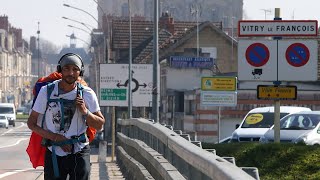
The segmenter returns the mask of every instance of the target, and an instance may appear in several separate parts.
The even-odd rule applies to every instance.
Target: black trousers
[[[60,177],[55,179],[54,174],[54,170],[52,160],[52,153],[48,148],[45,155],[44,179],[47,180],[66,180],[68,174],[69,176],[69,180],[87,180],[89,179],[91,166],[90,165],[90,147],[91,146],[87,145],[81,151],[74,154],[70,154],[66,156],[56,156],[57,158],[58,165]]]

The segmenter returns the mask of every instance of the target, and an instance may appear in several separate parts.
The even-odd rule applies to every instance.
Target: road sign
[[[276,68],[277,64],[276,60],[277,56],[276,51],[277,46],[275,41],[265,40],[261,40],[257,41],[253,40],[239,40],[238,45],[238,80],[247,80],[270,81],[274,81],[277,77]]]
[[[295,100],[297,97],[297,87],[295,86],[274,86],[262,85],[258,85],[257,92],[257,97],[258,99],[271,100]]]
[[[200,102],[201,100],[201,105],[206,106],[236,106],[237,104],[237,92],[229,92],[211,91],[201,91],[201,97]]]
[[[201,80],[201,90],[208,91],[236,91],[236,87],[237,83],[236,77],[226,77],[228,76],[222,77],[202,77]]]
[[[128,106],[128,86],[129,82],[128,77],[128,64],[100,64],[100,106]],[[152,64],[132,64],[132,80],[131,84],[132,90],[132,102],[133,106],[138,107],[149,107],[152,100]]]
[[[259,81],[317,81],[317,69],[318,65],[317,62],[318,52],[317,48],[318,44],[316,40],[273,40],[265,41],[243,40],[239,40],[238,47],[238,80]],[[262,44],[266,46],[270,53],[269,59],[265,64],[261,63],[266,59],[266,49],[261,45],[256,44]],[[260,47],[262,48],[258,51],[251,47]]]
[[[309,61],[310,53],[308,49],[304,44],[300,43],[293,43],[287,48],[286,53],[286,59],[289,64],[295,67],[300,67],[304,65]]]
[[[246,53],[246,59],[249,64],[255,67],[260,67],[264,65],[268,62],[270,54],[270,53],[267,46],[261,43],[253,43],[247,48]]]
[[[315,40],[280,40],[278,46],[278,56],[279,60],[278,67],[278,76],[279,74],[278,81],[316,81],[318,78],[318,42]]]
[[[260,21],[250,20],[245,20],[243,21],[239,21],[238,26],[238,36],[241,37],[264,36],[317,36],[318,34],[318,24],[317,20],[279,20],[281,21],[271,20]]]

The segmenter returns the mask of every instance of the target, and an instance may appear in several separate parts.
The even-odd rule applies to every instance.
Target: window
[[[185,114],[188,115],[194,115],[195,109],[195,104],[194,100],[186,100],[185,107],[186,105]]]

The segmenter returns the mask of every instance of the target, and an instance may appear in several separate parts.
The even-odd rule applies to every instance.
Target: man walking
[[[42,87],[35,102],[28,120],[28,127],[33,131],[43,137],[43,145],[47,146],[45,158],[44,177],[46,180],[53,179],[65,180],[69,174],[69,180],[85,180],[89,179],[90,173],[90,149],[88,139],[86,133],[88,126],[101,130],[105,121],[100,109],[96,95],[91,88],[84,86],[77,82],[79,76],[83,76],[84,70],[84,65],[80,55],[69,53],[62,56],[58,62],[57,71],[62,74],[62,78],[52,83]],[[37,123],[38,118],[40,118],[41,123]]]

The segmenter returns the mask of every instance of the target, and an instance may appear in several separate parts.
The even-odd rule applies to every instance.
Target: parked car
[[[263,107],[255,108],[249,111],[242,121],[240,125],[236,125],[236,129],[232,134],[231,142],[238,142],[259,141],[260,137],[264,135],[274,123],[274,109],[273,105],[268,107]],[[311,111],[311,109],[309,108],[304,107],[286,106],[280,106],[280,118],[292,113],[304,111]]]
[[[16,112],[15,107],[13,103],[0,103],[0,115],[5,115],[7,118],[9,122],[9,125],[13,125],[11,126],[15,127],[16,116]]]
[[[22,106],[23,107],[18,107],[16,111],[17,114],[25,115],[29,113],[28,112],[27,108]]]
[[[308,112],[303,112],[295,113],[288,115],[281,119],[280,124],[280,142],[298,143],[300,142],[304,143],[308,145],[320,145],[320,111],[306,111]],[[274,126],[268,130],[260,139],[260,143],[265,143],[274,142]]]
[[[4,115],[0,115],[0,127],[5,127],[7,130],[9,126],[9,123],[7,117]]]

